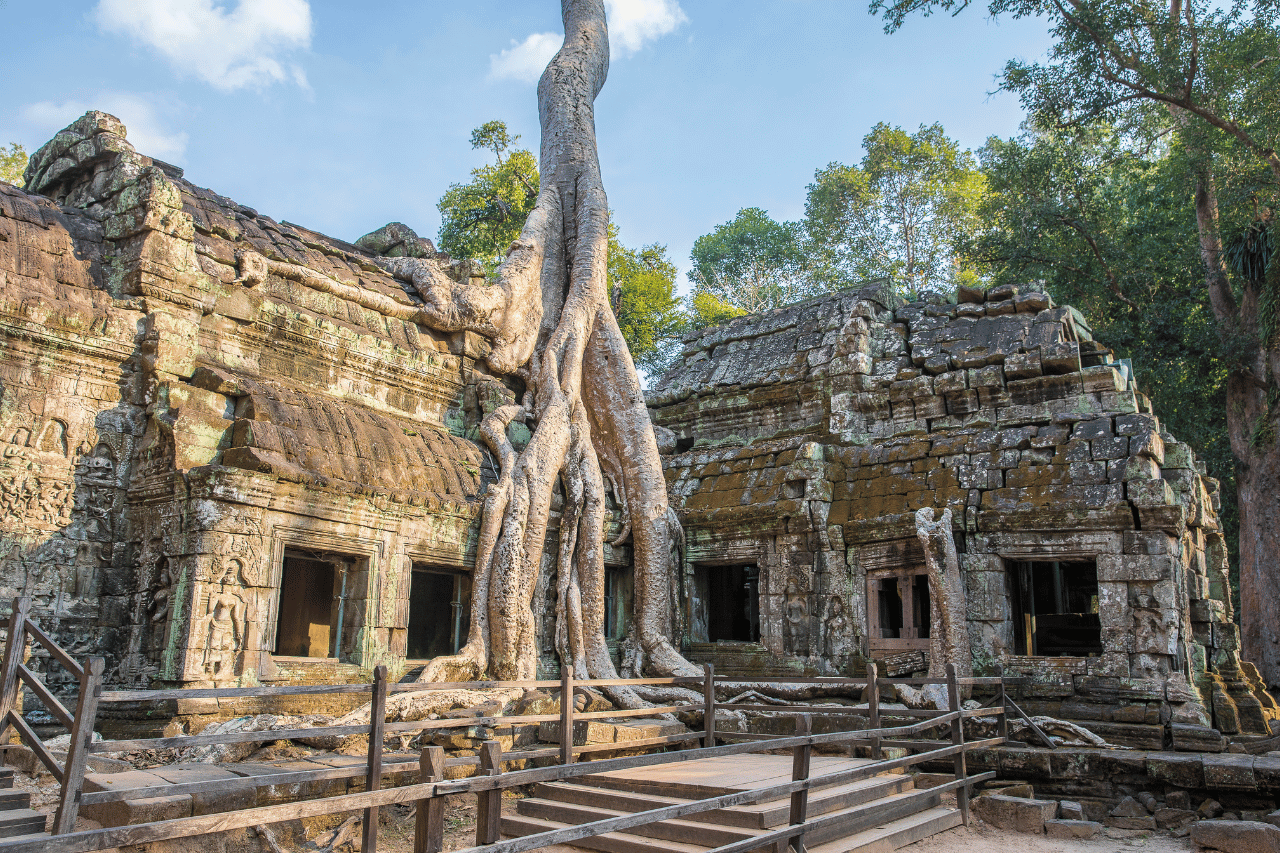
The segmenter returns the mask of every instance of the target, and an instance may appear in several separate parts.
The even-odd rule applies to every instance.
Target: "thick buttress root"
[[[536,678],[537,650],[531,604],[542,562],[555,489],[559,486],[565,503],[559,522],[555,645],[563,666],[571,666],[578,677],[617,678],[604,637],[604,533],[607,519],[605,473],[624,513],[622,539],[631,534],[635,580],[634,632],[650,673],[657,675],[699,675],[672,645],[672,525],[659,455],[635,367],[607,300],[608,207],[596,152],[593,103],[608,73],[608,40],[602,0],[563,0],[565,43],[539,81],[542,180],[538,201],[492,286],[459,285],[417,258],[387,262],[396,276],[413,283],[426,304],[427,323],[445,330],[470,329],[493,338],[494,348],[487,360],[495,374],[519,374],[528,389],[524,406],[503,406],[485,418],[481,434],[497,458],[501,476],[486,497],[477,556],[469,639],[458,655],[432,661],[419,680],[490,678],[526,680]],[[517,416],[535,424],[527,446],[516,454],[504,432]],[[644,703],[637,690],[610,689],[614,702],[632,708]]]

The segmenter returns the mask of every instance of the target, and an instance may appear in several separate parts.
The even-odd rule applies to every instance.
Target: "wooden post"
[[[812,747],[807,743],[793,748],[793,781],[809,779]],[[807,805],[808,793],[806,789],[792,793],[790,801],[789,823],[793,826],[804,824],[807,818]],[[810,714],[802,714],[796,716],[795,736],[808,736],[812,730]],[[806,853],[802,834],[791,837],[788,845],[797,853]],[[785,853],[786,847],[780,843],[777,847],[778,853]]]
[[[574,680],[573,665],[571,661],[562,664],[561,671],[560,712],[560,755],[562,764],[572,764],[574,760],[573,745],[574,740],[573,733]]]
[[[997,735],[1007,741],[1009,734],[1008,711],[1002,665],[996,664],[996,675],[1000,680],[997,686],[997,694],[996,703],[1001,710],[1001,713],[997,720],[998,728]]]
[[[8,712],[15,710],[19,688],[19,668],[25,656],[26,636],[26,623],[30,606],[30,599],[26,597],[17,597],[13,602],[2,668],[0,672],[0,720],[4,721],[0,728],[0,743],[7,743],[11,725],[8,721]]]
[[[954,758],[954,774],[956,779],[965,783],[956,789],[957,803],[965,825],[969,824],[969,787],[967,780],[966,758],[964,748],[963,718],[954,720],[951,726],[953,745],[962,747]],[[946,666],[947,685],[949,701],[949,711],[957,713],[961,711],[959,688],[955,665],[949,662]]]
[[[443,796],[433,796],[417,801],[417,810],[413,853],[440,853],[443,849],[443,838],[445,802]],[[443,747],[437,746],[422,747],[420,758],[420,782],[443,782],[445,767],[445,756]]]
[[[868,662],[866,668],[869,692],[868,693],[868,728],[877,730],[880,726],[879,698],[878,683],[878,668],[874,662]],[[880,736],[873,736],[870,743],[870,757],[874,760],[882,760],[881,740]]]
[[[703,745],[707,748],[715,747],[715,705],[714,668],[713,664],[704,664],[704,736]]]
[[[496,843],[500,838],[501,800],[502,788],[486,791],[482,791],[477,794],[477,803],[476,846]],[[482,743],[479,755],[480,763],[480,775],[495,776],[501,774],[502,747],[497,740],[487,740]]]
[[[73,831],[83,790],[85,771],[97,713],[98,703],[101,695],[105,660],[101,657],[91,657],[86,662],[80,680],[79,693],[61,785],[60,801],[54,820],[52,834],[57,835],[65,834]]]
[[[378,665],[374,671],[374,679],[372,685],[371,716],[368,751],[368,766],[366,778],[366,791],[374,791],[380,788],[382,769],[382,756],[386,710],[387,688],[387,669],[385,665]],[[379,815],[379,807],[371,807],[364,810],[362,833],[362,853],[376,853]]]

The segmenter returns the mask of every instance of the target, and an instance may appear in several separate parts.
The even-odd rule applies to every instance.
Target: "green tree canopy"
[[[7,149],[0,145],[0,180],[7,182],[16,186],[22,186],[24,182],[23,176],[28,160],[28,156],[23,146],[12,142]]]
[[[681,303],[674,290],[678,271],[667,255],[666,246],[654,243],[636,250],[625,247],[618,238],[618,228],[610,222],[608,250],[608,280],[610,288],[610,301],[621,331],[636,364],[649,373],[661,372],[669,361],[673,344],[677,342],[685,324]]]
[[[835,161],[817,172],[808,189],[805,226],[810,239],[809,260],[812,275],[828,289],[880,277],[891,277],[901,291],[913,293],[947,287],[955,276],[954,249],[959,240],[975,228],[975,210],[983,195],[984,179],[971,153],[960,149],[939,124],[921,126],[915,134],[879,122],[863,140],[865,154],[859,166],[848,166]]]
[[[511,243],[517,238],[537,198],[540,183],[536,156],[528,150],[514,148],[520,137],[509,133],[504,122],[494,120],[473,130],[471,137],[472,148],[493,150],[495,162],[472,170],[470,183],[451,185],[437,203],[443,220],[438,237],[438,248],[457,258],[479,260],[491,272],[496,270]]]
[[[801,226],[797,223],[778,223],[760,208],[743,208],[731,222],[716,226],[712,232],[696,239],[691,253],[692,269],[689,274],[695,294],[709,294],[719,301],[748,313],[752,313],[793,302],[810,295],[811,285],[805,277]]]

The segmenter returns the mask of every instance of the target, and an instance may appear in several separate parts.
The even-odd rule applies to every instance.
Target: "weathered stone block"
[[[1097,559],[1098,581],[1105,582],[1163,581],[1173,577],[1173,558],[1168,555],[1157,555],[1101,554]]]
[[[1206,755],[1203,760],[1205,787],[1211,790],[1253,791],[1257,789],[1257,782],[1254,772],[1255,756],[1244,754]]]
[[[1192,825],[1190,835],[1192,841],[1202,847],[1207,847],[1227,853],[1280,853],[1280,829],[1267,823],[1251,821],[1209,820],[1198,822]]]
[[[1147,755],[1147,773],[1152,780],[1180,788],[1191,789],[1203,789],[1205,782],[1203,759],[1200,755],[1163,752],[1154,752]]]
[[[1079,819],[1057,819],[1055,820],[1046,820],[1044,826],[1046,834],[1051,838],[1062,839],[1090,839],[1095,837],[1102,828],[1101,823]]]
[[[1044,834],[1046,821],[1055,819],[1058,803],[1052,800],[1045,801],[999,795],[983,795],[973,800],[972,807],[976,816],[997,828],[1035,834]]]

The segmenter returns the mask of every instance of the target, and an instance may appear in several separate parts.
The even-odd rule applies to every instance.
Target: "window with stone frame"
[[[1018,654],[1043,657],[1084,657],[1101,655],[1102,649],[1096,560],[1074,560],[1070,561],[1016,561],[1009,563],[1013,600],[1015,649]]]
[[[284,552],[273,651],[278,656],[310,658],[339,658],[342,653],[343,632],[338,628],[344,620],[348,574],[355,558],[344,555],[289,549]]]
[[[910,650],[929,650],[931,615],[930,594],[927,571],[923,566],[870,571],[867,576],[867,596],[868,640],[870,653]]]
[[[415,564],[411,574],[407,631],[407,658],[411,660],[423,660],[457,653],[465,644],[469,633],[472,582],[471,575],[466,571]]]

